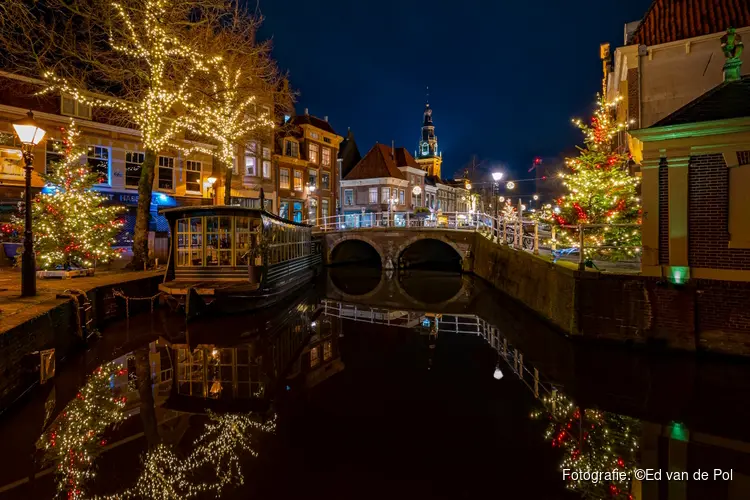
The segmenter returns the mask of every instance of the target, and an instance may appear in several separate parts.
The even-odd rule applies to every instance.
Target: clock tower
[[[427,102],[423,115],[423,121],[421,134],[421,138],[418,144],[418,148],[415,154],[415,159],[422,169],[426,171],[428,175],[440,177],[440,172],[442,161],[442,156],[439,151],[437,137],[435,134],[435,128],[432,117],[432,110]]]

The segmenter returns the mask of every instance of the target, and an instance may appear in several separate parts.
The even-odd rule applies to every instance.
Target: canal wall
[[[473,273],[543,317],[565,333],[573,336],[638,343],[654,343],[682,350],[699,350],[750,357],[750,284],[709,280],[692,280],[684,286],[674,285],[655,277],[572,270],[552,263],[543,258],[502,245],[495,244],[478,234],[473,249]]]
[[[0,410],[5,408],[35,382],[39,380],[40,351],[54,348],[57,363],[77,348],[85,345],[85,340],[79,335],[77,315],[77,306],[72,299],[60,299],[38,304],[32,307],[37,309],[34,316],[6,329],[0,333]],[[125,317],[126,313],[125,299],[115,296],[114,290],[119,290],[129,297],[152,296],[158,292],[158,285],[162,280],[162,274],[148,272],[144,277],[134,277],[134,273],[124,274],[120,280],[110,276],[100,285],[89,285],[81,288],[86,294],[92,306],[91,315],[93,328],[101,329],[107,322]],[[150,301],[130,301],[130,315],[150,308]],[[12,321],[12,317],[0,317],[5,328]],[[77,286],[76,280],[67,280],[71,289]]]

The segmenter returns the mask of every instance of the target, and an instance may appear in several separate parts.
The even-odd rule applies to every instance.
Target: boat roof
[[[182,206],[159,209],[158,213],[168,217],[175,218],[183,214],[187,216],[191,214],[209,214],[220,213],[252,215],[268,217],[284,223],[296,226],[309,228],[311,225],[301,223],[289,220],[264,210],[231,205],[197,205],[195,206]]]

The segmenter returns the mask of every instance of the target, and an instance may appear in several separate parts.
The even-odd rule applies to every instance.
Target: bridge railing
[[[555,226],[527,218],[510,217],[500,215],[496,220],[493,215],[477,212],[456,212],[419,214],[388,212],[338,215],[306,221],[321,232],[333,232],[380,228],[411,229],[440,229],[479,232],[492,241],[537,255],[541,254],[550,255],[555,262],[559,260],[577,264],[579,270],[588,266],[603,270],[611,270],[619,272],[636,272],[640,270],[641,247],[637,246],[628,247],[620,246],[594,245],[587,241],[587,235],[617,228],[630,228],[634,231],[640,231],[640,224],[582,224],[570,226]],[[631,257],[624,260],[614,261],[606,257],[615,247],[621,254],[623,250],[630,250]],[[563,247],[558,237],[560,229],[566,231],[574,242]]]

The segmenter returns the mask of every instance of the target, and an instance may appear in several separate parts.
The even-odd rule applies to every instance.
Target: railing
[[[631,227],[640,231],[640,224],[585,224],[556,226],[525,218],[499,216],[497,221],[493,215],[475,212],[455,212],[423,215],[417,214],[389,212],[339,215],[322,218],[305,222],[315,226],[318,232],[334,232],[381,228],[391,228],[409,230],[438,229],[480,232],[492,241],[537,255],[549,255],[554,262],[565,261],[576,263],[579,269],[584,269],[588,265],[601,270],[616,270],[620,272],[636,272],[640,270],[640,247],[636,246],[629,247],[586,244],[586,231],[595,231],[600,232],[602,228],[618,228]],[[629,260],[614,262],[596,258],[586,259],[587,250],[595,250],[595,254],[615,248],[619,250],[632,249],[634,257]],[[563,247],[559,244],[557,234],[560,227],[575,234],[577,242],[568,247]]]

